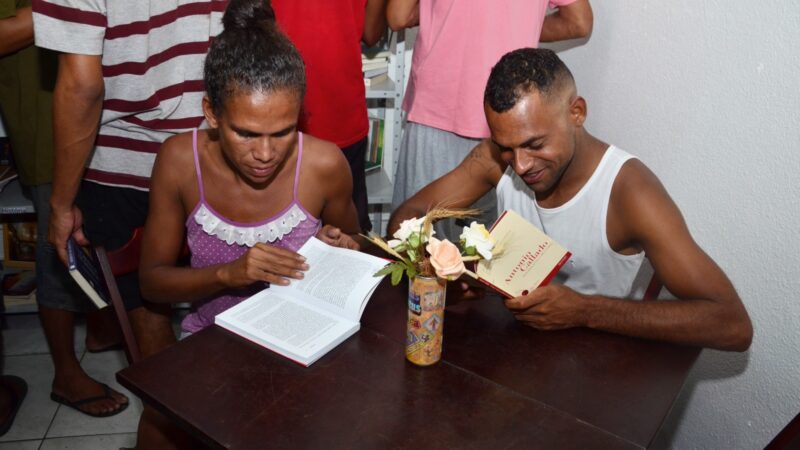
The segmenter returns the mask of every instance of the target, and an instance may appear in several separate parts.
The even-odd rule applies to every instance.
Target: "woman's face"
[[[236,92],[226,100],[219,115],[214,114],[207,99],[203,101],[204,111],[210,127],[218,129],[219,143],[223,153],[229,162],[242,178],[253,184],[267,184],[273,180],[296,145],[297,139],[297,126],[301,103],[298,93],[292,90],[286,89],[264,93],[259,91]]]

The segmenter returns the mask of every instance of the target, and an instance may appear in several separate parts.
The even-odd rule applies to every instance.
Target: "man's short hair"
[[[560,58],[552,50],[533,48],[523,48],[506,53],[493,68],[489,77],[485,91],[484,100],[494,111],[501,113],[511,109],[519,100],[523,96],[535,90],[545,96],[558,92],[566,86],[565,82],[574,83],[572,74]]]

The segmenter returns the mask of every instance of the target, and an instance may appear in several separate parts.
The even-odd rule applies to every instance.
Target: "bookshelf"
[[[24,269],[32,269],[33,263],[29,262],[12,261],[8,259],[9,249],[9,228],[12,222],[20,220],[35,221],[34,208],[31,199],[26,196],[18,179],[14,179],[4,186],[0,192],[0,233],[3,247],[0,253],[1,262],[0,269],[0,280],[6,281],[4,277],[19,273]],[[5,314],[34,313],[38,310],[34,297],[24,301],[20,300],[7,304],[3,297],[6,293],[4,286],[0,296],[0,312]],[[0,138],[5,138],[6,134],[1,120],[0,123]],[[3,162],[7,163],[6,156],[2,156]]]
[[[23,193],[22,186],[17,178],[7,184],[0,193],[0,222],[3,228],[3,239],[4,253],[8,254],[9,239],[7,227],[12,226],[9,224],[23,218],[27,221],[35,221],[33,202]],[[19,272],[23,269],[33,270],[33,262],[21,263],[4,259],[0,276],[1,277]],[[32,303],[9,305],[0,305],[0,309],[6,314],[29,313],[34,313],[38,310],[35,301]]]
[[[373,230],[379,233],[383,233],[384,215],[384,207],[391,204],[393,189],[393,182],[396,170],[403,125],[402,105],[405,83],[405,66],[406,52],[405,31],[392,32],[389,41],[389,49],[390,53],[388,79],[379,82],[366,87],[366,99],[370,117],[383,119],[384,123],[383,148],[383,155],[380,169],[367,172],[366,179],[368,198],[368,202],[373,211]]]

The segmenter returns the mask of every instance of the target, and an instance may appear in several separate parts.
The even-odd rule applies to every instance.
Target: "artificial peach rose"
[[[444,279],[453,280],[462,275],[466,269],[459,249],[452,243],[446,239],[440,241],[437,238],[431,237],[429,242],[425,248],[430,255],[430,261],[435,270],[437,276]]]

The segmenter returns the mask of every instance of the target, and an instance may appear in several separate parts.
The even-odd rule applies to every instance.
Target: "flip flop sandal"
[[[6,387],[12,398],[12,407],[10,413],[3,422],[0,422],[0,436],[4,435],[11,428],[17,413],[23,402],[28,390],[27,383],[22,379],[16,376],[9,375],[0,376],[0,383]]]
[[[85,346],[86,351],[90,352],[91,353],[100,353],[115,350],[120,350],[124,348],[122,343],[114,343],[116,344],[105,345],[107,346],[96,348],[97,349],[92,349],[87,346]]]
[[[66,398],[58,394],[51,392],[50,396],[51,400],[69,407],[87,415],[94,417],[107,417],[115,415],[123,411],[128,407],[129,403],[122,403],[117,409],[107,412],[93,413],[82,409],[79,407],[98,401],[107,399],[114,400],[111,389],[108,385],[101,383],[101,385],[104,389],[104,395],[95,396],[71,402]]]

